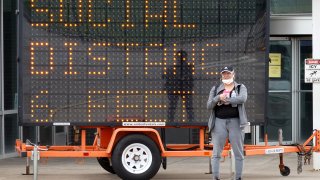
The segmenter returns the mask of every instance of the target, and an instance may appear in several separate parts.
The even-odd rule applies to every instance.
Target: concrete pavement
[[[39,180],[60,180],[64,179],[71,180],[109,180],[120,179],[115,175],[111,174],[103,170],[95,159],[76,159],[72,158],[68,159],[62,159],[57,158],[53,159],[42,159],[40,163],[38,177]],[[290,167],[291,171],[290,175],[286,177],[280,175],[278,167],[279,161],[278,155],[252,156],[246,156],[243,179],[248,180],[283,180],[287,179],[302,180],[311,180],[320,179],[320,171],[316,171],[312,170],[312,165],[303,166],[303,171],[301,174],[297,174],[297,155],[294,153],[284,155],[285,165]],[[172,180],[185,179],[189,180],[212,179],[211,174],[206,174],[209,170],[208,162],[210,158],[196,157],[182,157],[180,158],[168,158],[167,170],[160,169],[158,174],[153,178],[157,180]],[[33,175],[22,175],[25,171],[25,158],[10,158],[6,159],[0,160],[0,180],[33,180]],[[221,178],[224,180],[231,179],[230,164],[230,159],[226,157],[226,161],[221,163]]]

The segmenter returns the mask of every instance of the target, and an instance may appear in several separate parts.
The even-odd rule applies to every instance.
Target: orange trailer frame
[[[199,144],[163,144],[159,133],[155,128],[157,127],[128,127],[81,127],[81,145],[75,146],[38,146],[40,158],[97,158],[102,157],[111,158],[113,150],[118,141],[124,137],[131,134],[144,134],[154,141],[157,145],[161,153],[162,158],[169,157],[208,157],[212,156],[212,151],[213,145],[211,144],[205,143],[206,126],[191,126],[187,128],[199,128]],[[282,153],[295,153],[316,152],[320,152],[320,130],[315,130],[309,138],[301,145],[279,145],[275,146],[268,145],[267,135],[265,135],[265,145],[244,145],[244,151],[246,156],[270,154],[280,154],[280,162],[279,167],[281,172],[285,171],[285,167],[283,161]],[[35,146],[24,143],[20,140],[16,140],[16,150],[21,157],[31,157]],[[91,146],[86,144],[86,130],[91,128],[96,128],[97,132],[95,136],[94,142]],[[229,152],[231,149],[231,145],[227,141],[222,154],[223,157],[229,156]],[[308,144],[314,139],[315,144],[313,146]],[[162,126],[157,128],[163,128]]]
[[[165,150],[165,149],[159,134],[154,128],[143,128],[135,127],[131,128],[119,127],[115,128],[103,127],[97,128],[97,132],[93,145],[86,145],[86,129],[89,127],[82,127],[81,134],[81,145],[77,146],[39,146],[40,149],[46,149],[41,151],[40,157],[61,157],[65,158],[70,157],[72,158],[77,157],[111,157],[112,150],[117,141],[126,135],[134,133],[141,133],[146,135],[153,139],[157,144],[163,157],[192,156],[212,156],[212,145],[205,144],[205,127],[199,127],[199,144],[167,144],[166,148],[175,150]],[[266,138],[265,145],[244,145],[245,156],[269,154],[265,151],[267,150],[279,148],[283,148],[282,153],[290,153],[294,152],[298,153],[302,153],[302,148],[306,151],[311,151],[320,152],[320,130],[315,130],[311,136],[300,146],[285,145],[269,146]],[[16,151],[22,156],[30,157],[33,150],[33,145],[28,145],[17,138],[16,143]],[[231,145],[226,143],[222,156],[228,156]],[[315,137],[315,145],[313,146],[308,145]],[[197,146],[199,147],[192,150],[183,150]],[[102,143],[98,146],[98,140]]]

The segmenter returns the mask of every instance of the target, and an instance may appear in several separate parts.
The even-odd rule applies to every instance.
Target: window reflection
[[[34,143],[37,143],[36,134],[36,127],[34,126],[23,126],[23,141],[24,143],[27,139]]]
[[[286,14],[303,13],[312,13],[312,0],[272,0],[270,5],[271,9],[271,14]]]
[[[40,144],[43,145],[50,145],[54,144],[52,142],[52,127],[46,126],[42,126],[44,127],[40,127]]]
[[[269,90],[290,90],[291,88],[291,70],[292,52],[292,48],[291,41],[270,41],[270,53],[277,54],[278,54],[280,59],[279,66],[279,76],[275,77],[271,77],[269,73]],[[271,64],[269,61],[269,65]],[[273,66],[269,66],[269,68],[271,67]]]
[[[10,1],[6,0],[4,2],[3,23],[3,31],[4,57],[4,85],[4,109],[7,110],[17,109],[17,76],[16,45],[16,33],[17,29],[16,20],[16,16],[14,13],[16,9],[16,1]]]
[[[301,107],[300,114],[300,136],[299,141],[302,142],[303,142],[309,138],[311,134],[313,126],[313,119],[312,115],[313,113],[313,109],[312,92],[301,92],[300,95],[300,109]]]
[[[291,92],[287,93],[270,93],[268,97],[268,129],[267,127],[269,140],[273,141],[277,141],[278,139],[278,130],[281,128],[283,131],[283,135],[284,141],[290,141],[292,138],[292,108],[291,104],[292,104]]]
[[[4,122],[5,146],[5,153],[11,153],[15,152],[15,141],[18,137],[18,123],[17,114],[12,114],[8,115],[5,115],[4,118]]]
[[[310,40],[304,40],[300,41],[300,89],[303,90],[312,90],[312,83],[304,83],[305,77],[305,70],[304,72],[305,66],[305,59],[310,58],[312,58],[312,41]]]

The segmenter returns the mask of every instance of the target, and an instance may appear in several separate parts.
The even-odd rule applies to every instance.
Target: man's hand
[[[226,102],[227,96],[227,95],[223,93],[219,95],[220,101],[225,102]]]

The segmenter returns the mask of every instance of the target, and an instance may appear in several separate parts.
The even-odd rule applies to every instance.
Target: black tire
[[[114,174],[115,174],[115,172],[113,168],[110,163],[109,158],[103,157],[98,158],[100,157],[97,158],[99,165],[100,163],[100,166],[108,172]]]
[[[283,176],[288,176],[290,173],[290,168],[286,166],[285,165],[283,170],[280,169],[280,174]]]
[[[161,155],[157,145],[150,138],[145,135],[139,134],[132,134],[126,136],[120,140],[117,144],[114,149],[111,157],[113,168],[118,176],[123,179],[128,180],[143,180],[150,179],[155,176],[159,169],[161,164]]]

